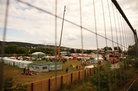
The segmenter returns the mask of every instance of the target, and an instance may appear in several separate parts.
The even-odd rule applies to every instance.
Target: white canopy
[[[25,61],[23,61],[15,59],[11,59],[7,57],[4,57],[3,59],[5,64],[13,66],[16,66],[20,68],[27,68],[29,66],[27,65],[33,62],[29,61],[23,60]]]
[[[32,55],[36,55],[40,54],[45,55],[45,53],[41,52],[36,52],[32,53]]]
[[[87,68],[94,68],[94,66],[92,65],[88,66],[85,66],[85,70]]]

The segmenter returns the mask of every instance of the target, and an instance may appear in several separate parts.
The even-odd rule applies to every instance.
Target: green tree
[[[110,50],[112,50],[112,48],[110,47],[104,47],[104,49],[105,51]]]
[[[131,45],[133,46],[129,46],[128,49],[128,55],[131,56],[137,56],[137,51],[136,53],[137,48],[136,50],[136,45]]]
[[[30,49],[23,47],[18,47],[18,51],[17,49],[19,55],[20,54],[28,54],[30,52],[28,50]]]
[[[15,44],[9,44],[11,45],[7,45],[5,48],[5,53],[8,54],[15,54],[13,53],[20,54],[28,54],[29,50],[27,47],[21,47]]]
[[[78,49],[77,48],[76,53],[81,53],[81,51],[82,50]]]
[[[120,54],[121,52],[122,54],[122,49],[118,46],[113,48],[115,49],[113,50],[118,50]]]
[[[9,44],[11,45],[7,45],[5,48],[5,53],[10,54],[17,53],[18,51],[18,46],[14,44]]]
[[[75,50],[74,49],[70,49],[70,53],[75,53]]]

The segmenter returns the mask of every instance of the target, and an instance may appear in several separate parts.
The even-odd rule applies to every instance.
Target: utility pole
[[[59,45],[58,48],[58,56],[60,56],[60,49],[62,38],[63,29],[64,21],[65,14],[66,8],[66,6],[64,6],[64,10],[62,22],[61,32]]]

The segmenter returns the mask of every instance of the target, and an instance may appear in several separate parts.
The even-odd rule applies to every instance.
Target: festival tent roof
[[[16,66],[20,68],[27,68],[29,66],[27,65],[33,62],[29,61],[25,61],[27,60],[21,61],[22,60],[11,59],[7,57],[4,57],[3,59],[5,64],[13,66]]]
[[[20,68],[28,68],[28,65],[32,63],[31,61],[20,61],[18,65],[16,65]]]
[[[85,70],[87,68],[94,68],[94,65],[88,65],[90,66],[85,66]]]
[[[34,55],[39,55],[40,54],[45,55],[45,53],[41,52],[35,52],[31,54]]]
[[[32,57],[35,59],[39,60],[39,58],[41,58],[45,56],[45,53],[41,52],[34,52],[33,54],[32,52]]]

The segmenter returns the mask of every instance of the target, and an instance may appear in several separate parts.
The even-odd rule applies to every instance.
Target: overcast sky
[[[6,37],[6,41],[16,41],[33,43],[42,44],[48,45],[55,44],[55,17],[44,12],[38,10],[34,8],[21,3],[15,0],[10,0],[9,11],[8,23]],[[130,29],[122,18],[121,16],[115,8],[114,5],[112,8],[112,5],[111,0],[109,0],[109,4],[111,17],[111,24],[110,22],[109,11],[108,7],[107,0],[103,0],[104,4],[103,5],[103,9],[102,10],[102,4],[101,0],[95,0],[96,17],[97,33],[103,36],[105,36],[105,31],[106,28],[107,37],[107,38],[112,40],[111,31],[112,29],[113,33],[113,41],[117,42],[116,33],[115,31],[117,30],[118,39],[118,43],[122,45],[127,45],[134,44],[133,35]],[[93,0],[82,0],[82,25],[85,29],[86,28],[92,32],[87,31],[88,30],[83,29],[83,43],[84,49],[92,49],[96,48],[96,41],[95,34],[91,33],[96,31],[95,30],[95,21],[93,5]],[[80,11],[79,0],[57,0],[58,2],[57,7],[57,15],[61,17],[63,17],[63,11],[66,4],[66,8],[65,19],[75,23],[80,26]],[[72,47],[77,48],[81,48],[81,31],[80,27],[76,26],[65,21],[64,24],[63,34],[62,41],[62,46]],[[130,22],[135,29],[138,29],[138,0],[118,0],[118,2],[122,8],[124,12],[128,18]],[[38,7],[44,10],[54,14],[55,12],[55,0],[22,0],[30,4]],[[0,0],[0,40],[2,40],[3,36],[3,30],[5,14],[5,1],[7,0]],[[57,44],[59,43],[60,33],[61,31],[62,21],[61,19],[57,19]],[[103,38],[98,36],[98,47],[100,48],[106,46],[105,39]],[[107,46],[111,46],[112,48],[112,43],[111,41],[107,41]],[[105,19],[105,28],[104,27],[104,20],[102,20]],[[103,10],[104,9],[104,18],[103,17]],[[114,9],[114,14],[113,12]],[[119,36],[121,35],[122,37]]]

